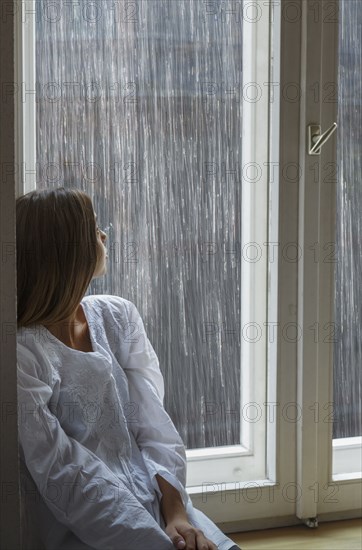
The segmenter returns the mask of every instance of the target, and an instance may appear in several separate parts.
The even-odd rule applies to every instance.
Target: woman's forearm
[[[161,511],[166,525],[176,517],[181,517],[187,520],[187,516],[185,508],[183,504],[181,496],[179,492],[170,484],[163,478],[158,474],[156,474],[156,478],[161,491],[163,495],[161,501]]]

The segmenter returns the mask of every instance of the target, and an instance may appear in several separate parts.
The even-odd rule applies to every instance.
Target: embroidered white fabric
[[[161,493],[155,475],[159,473],[180,492],[190,523],[197,527],[222,550],[229,550],[234,544],[207,516],[193,506],[186,489],[186,457],[184,444],[163,405],[164,383],[157,356],[146,334],[142,320],[135,305],[124,298],[107,295],[85,296],[81,302],[89,325],[93,352],[83,352],[69,348],[57,339],[42,325],[18,329],[17,335],[18,371],[19,436],[22,459],[41,496],[31,504],[38,521],[41,538],[46,550],[171,550],[175,547],[164,530],[165,526],[160,510]]]

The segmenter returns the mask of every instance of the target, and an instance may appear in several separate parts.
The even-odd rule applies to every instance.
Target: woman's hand
[[[165,530],[166,534],[170,537],[175,547],[180,550],[217,550],[217,546],[211,541],[205,537],[202,531],[196,528],[183,518],[175,518],[167,524]]]
[[[165,531],[172,541],[175,547],[179,550],[217,550],[217,546],[204,536],[203,532],[189,523],[187,514],[179,492],[160,475],[156,473],[156,478],[163,496],[161,500],[161,511],[166,526]]]

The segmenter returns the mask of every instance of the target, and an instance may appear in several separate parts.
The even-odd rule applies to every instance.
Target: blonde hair
[[[74,312],[83,297],[92,278],[97,264],[97,227],[92,202],[89,196],[80,190],[60,188],[52,190],[36,190],[19,197],[16,201],[17,283],[17,318],[18,327],[39,324],[51,324],[64,320]]]

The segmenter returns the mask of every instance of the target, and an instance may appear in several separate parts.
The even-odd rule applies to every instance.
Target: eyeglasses
[[[110,225],[108,226],[102,230],[104,233],[108,233],[110,229],[111,231],[113,228],[112,224],[108,224]],[[96,230],[98,234],[101,231],[98,225],[97,225]]]

